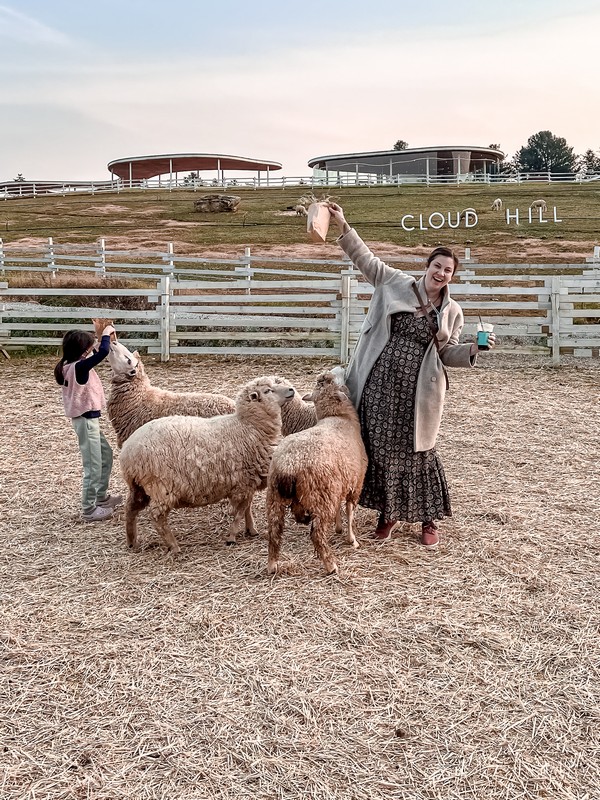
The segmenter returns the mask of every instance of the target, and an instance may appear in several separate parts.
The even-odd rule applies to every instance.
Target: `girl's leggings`
[[[99,501],[105,500],[113,462],[113,454],[110,446],[100,429],[100,419],[80,416],[72,419],[72,425],[77,435],[83,464],[82,507],[84,514],[93,511]]]

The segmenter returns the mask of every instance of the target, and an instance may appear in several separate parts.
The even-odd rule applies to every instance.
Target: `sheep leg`
[[[328,574],[337,573],[338,569],[333,553],[328,540],[327,531],[328,527],[322,519],[318,518],[313,521],[310,532],[311,539],[317,554],[323,563]]]
[[[343,529],[341,513],[341,505],[340,505],[337,510],[336,514],[335,525],[335,530],[337,534],[341,534]]]
[[[149,513],[157,531],[160,537],[166,545],[169,551],[174,555],[180,554],[180,547],[168,524],[168,515],[171,509],[167,507],[151,502],[150,504]]]
[[[355,536],[353,529],[354,514],[355,508],[355,504],[352,500],[348,499],[346,502],[346,509],[348,529],[347,532],[347,542],[352,545],[355,549],[359,547],[359,544]]]
[[[258,532],[256,529],[253,516],[251,505],[249,505],[245,512],[245,526],[246,534],[253,537],[258,536]]]
[[[237,542],[237,534],[241,534],[244,529],[245,522],[248,518],[248,511],[252,517],[250,509],[251,499],[244,498],[240,500],[230,500],[234,514],[233,520],[230,525],[226,541],[226,545],[235,545]]]
[[[283,533],[286,507],[284,503],[280,500],[276,492],[272,492],[268,488],[267,495],[268,544],[268,561],[267,570],[269,574],[275,574],[277,571]]]
[[[135,484],[130,487],[125,506],[127,543],[129,548],[137,549],[137,516],[148,504],[150,499],[139,485]]]

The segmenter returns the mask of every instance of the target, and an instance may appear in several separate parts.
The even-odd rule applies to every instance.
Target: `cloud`
[[[0,39],[29,44],[36,44],[40,43],[61,46],[70,44],[70,38],[63,33],[13,9],[8,6],[0,4]]]

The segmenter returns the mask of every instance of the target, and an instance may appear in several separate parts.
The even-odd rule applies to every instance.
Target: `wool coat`
[[[375,363],[389,340],[391,328],[391,316],[400,312],[416,312],[420,307],[412,286],[416,285],[425,303],[424,276],[418,280],[386,264],[373,254],[353,228],[336,240],[368,282],[375,287],[368,313],[346,372],[346,383],[356,408],[358,408],[366,381]],[[414,451],[426,451],[434,448],[440,426],[446,390],[444,367],[470,367],[475,365],[476,356],[471,356],[471,344],[459,344],[459,337],[464,324],[463,314],[459,304],[450,297],[449,287],[445,286],[438,318],[438,331],[439,353],[432,339],[425,352],[418,375],[415,398]]]

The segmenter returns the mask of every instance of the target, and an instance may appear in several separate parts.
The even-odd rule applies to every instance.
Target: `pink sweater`
[[[78,417],[89,411],[100,411],[106,404],[104,392],[100,378],[94,370],[90,370],[87,383],[83,384],[77,383],[75,375],[75,362],[63,365],[63,373],[65,380],[62,390],[63,400],[66,416],[70,418]]]

